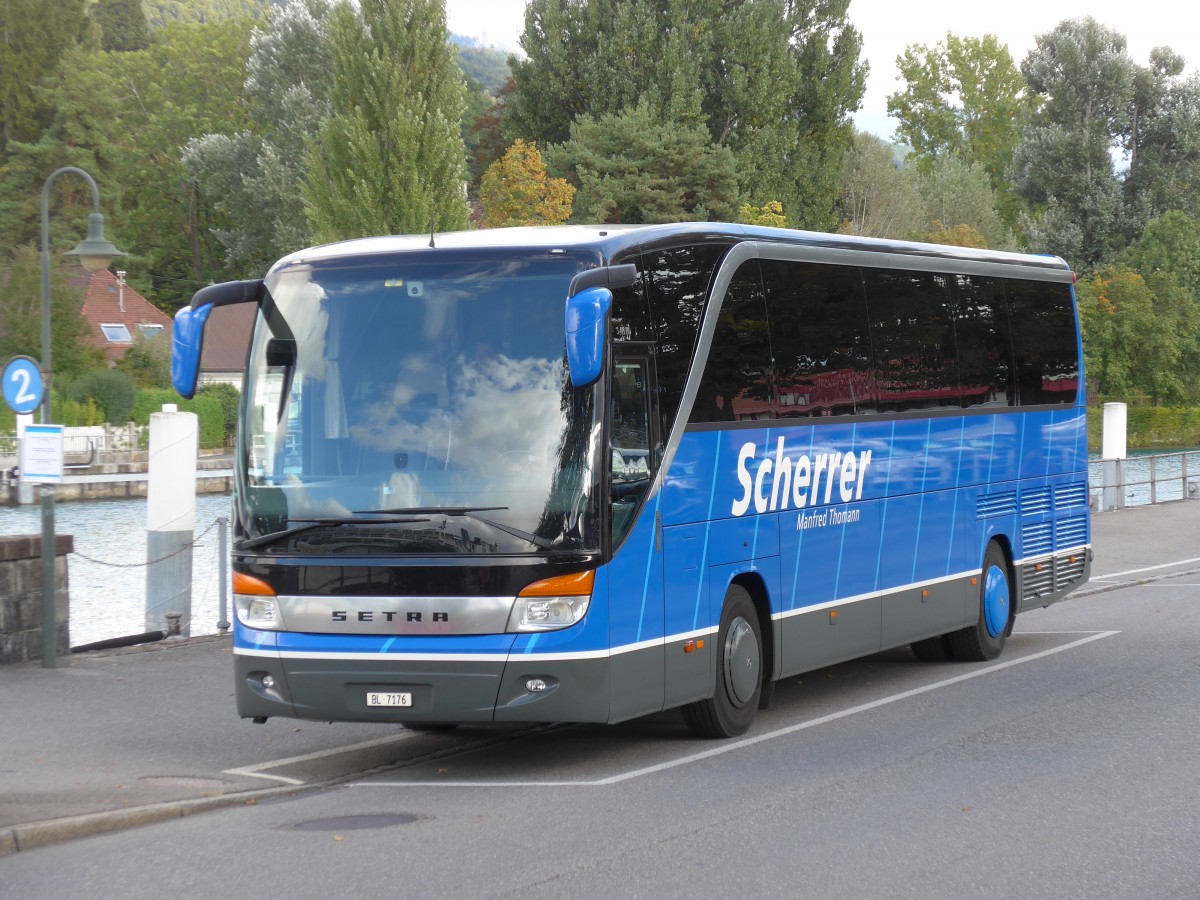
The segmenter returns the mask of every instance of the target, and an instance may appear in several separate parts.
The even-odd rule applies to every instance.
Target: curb
[[[292,797],[302,791],[325,787],[326,783],[314,783],[309,785],[259,789],[212,797],[173,801],[118,810],[85,814],[0,829],[0,858],[20,852],[76,839],[155,823],[221,808],[254,805],[259,800],[280,797]]]

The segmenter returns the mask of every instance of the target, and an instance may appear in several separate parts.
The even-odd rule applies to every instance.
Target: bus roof
[[[692,222],[648,225],[580,225],[519,227],[356,239],[309,248],[287,255],[270,268],[272,272],[298,265],[431,249],[478,249],[595,248],[606,260],[624,249],[672,242],[674,238],[689,236],[699,240],[752,241],[851,251],[900,254],[905,256],[1023,266],[1046,270],[1071,271],[1065,261],[1056,256],[1029,254],[855,236],[728,223]]]

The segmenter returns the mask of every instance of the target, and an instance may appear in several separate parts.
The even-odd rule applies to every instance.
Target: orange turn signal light
[[[276,596],[276,591],[262,579],[235,571],[232,577],[233,593],[245,595]]]
[[[519,596],[524,597],[546,597],[591,595],[593,589],[595,573],[593,569],[583,572],[558,576],[533,582],[520,591]]]

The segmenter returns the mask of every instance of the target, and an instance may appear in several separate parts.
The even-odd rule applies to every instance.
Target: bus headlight
[[[583,618],[589,606],[594,580],[594,571],[588,571],[534,582],[523,589],[515,600],[507,625],[507,632],[524,632],[554,630],[574,625]]]
[[[262,579],[235,570],[233,574],[233,589],[234,609],[239,621],[247,627],[262,630],[283,630],[284,626],[274,589]]]
[[[277,600],[273,597],[245,595],[234,595],[234,604],[239,621],[247,627],[260,630],[282,630],[283,625],[279,612]]]

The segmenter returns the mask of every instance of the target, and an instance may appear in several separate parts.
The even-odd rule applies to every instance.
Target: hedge
[[[1200,447],[1200,407],[1175,408],[1152,406],[1130,406],[1127,412],[1127,445],[1130,450],[1157,449],[1171,449]],[[1103,408],[1088,409],[1088,443],[1090,451],[1100,452],[1102,446]]]
[[[185,400],[171,389],[145,389],[138,392],[132,411],[132,420],[139,425],[148,425],[150,415],[155,412],[159,412],[164,404],[175,404],[180,411],[195,412],[199,418],[199,443],[201,448],[216,449],[224,446],[224,415],[220,402],[213,397],[197,396],[190,400]]]

